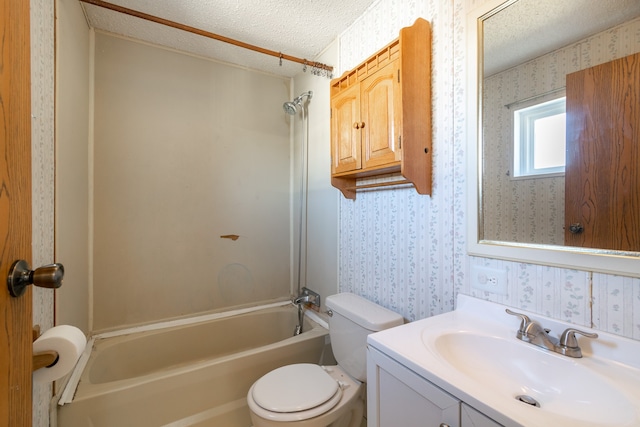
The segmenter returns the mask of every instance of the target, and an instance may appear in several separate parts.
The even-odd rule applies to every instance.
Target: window
[[[514,177],[529,177],[564,173],[566,155],[565,151],[566,143],[566,99],[565,97],[515,110],[514,114],[514,157],[513,161],[514,171]]]

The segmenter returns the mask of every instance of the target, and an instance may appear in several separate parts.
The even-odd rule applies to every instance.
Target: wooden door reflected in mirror
[[[566,95],[567,121],[567,154],[565,176],[565,245],[628,251],[640,251],[640,53],[612,61],[567,75]]]

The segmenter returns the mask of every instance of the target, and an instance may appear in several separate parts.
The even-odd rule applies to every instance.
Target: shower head
[[[311,99],[313,95],[313,91],[309,91],[302,94],[297,97],[292,101],[288,101],[283,104],[283,109],[287,114],[291,115],[295,115],[297,112],[297,107],[301,106],[303,101],[304,97],[307,97],[307,101]]]
[[[285,112],[289,115],[295,115],[297,111],[297,107],[295,103],[290,101],[288,101],[283,104],[283,108]]]

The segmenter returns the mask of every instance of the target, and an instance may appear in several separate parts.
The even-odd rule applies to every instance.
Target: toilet
[[[366,373],[366,340],[368,334],[403,324],[402,316],[359,296],[349,293],[341,293],[326,297],[325,304],[329,311],[329,334],[337,366],[321,366],[313,364],[294,364],[281,367],[269,372],[254,383],[248,393],[247,400],[254,427],[356,427],[360,427],[364,412],[364,404]]]

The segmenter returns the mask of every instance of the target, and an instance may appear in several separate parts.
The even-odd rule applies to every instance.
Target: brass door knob
[[[26,291],[26,287],[32,284],[39,287],[54,289],[59,288],[62,284],[64,273],[64,269],[63,265],[58,263],[46,265],[38,268],[35,270],[31,270],[27,262],[23,260],[19,260],[14,262],[7,277],[7,284],[10,294],[14,297],[19,297]]]

